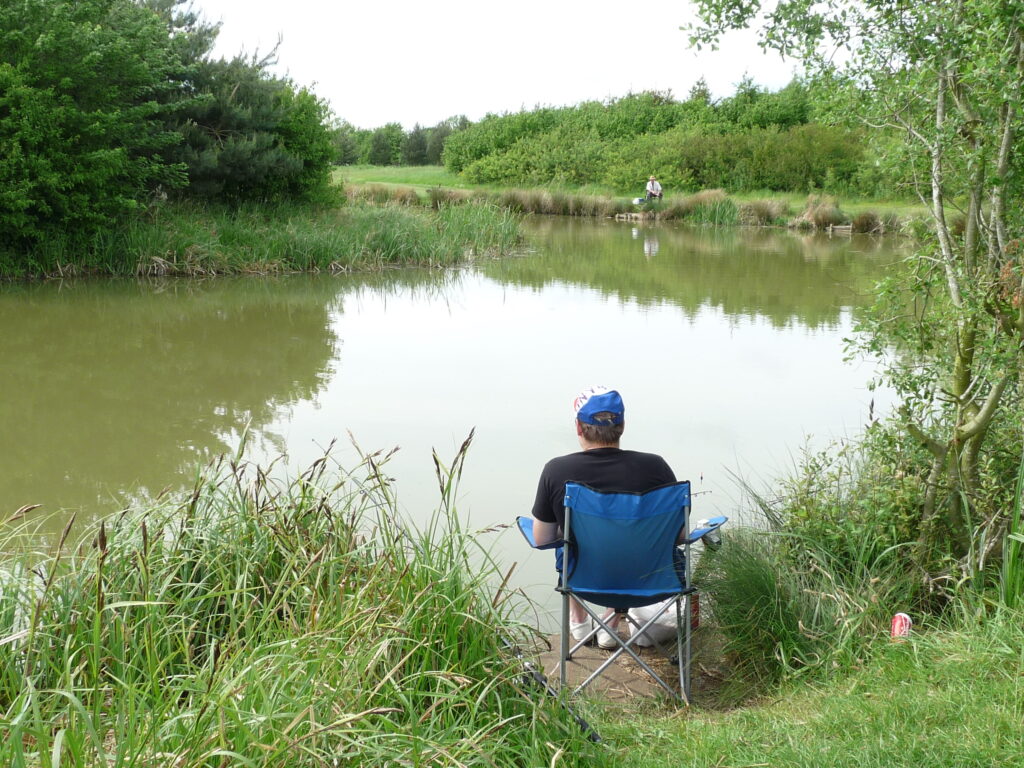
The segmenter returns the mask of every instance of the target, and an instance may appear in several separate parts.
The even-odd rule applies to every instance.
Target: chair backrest
[[[622,608],[644,605],[677,594],[689,587],[683,554],[676,546],[677,539],[686,526],[690,507],[690,482],[683,481],[641,493],[599,491],[579,483],[567,482],[565,491],[567,556],[563,572],[563,588],[600,605]]]

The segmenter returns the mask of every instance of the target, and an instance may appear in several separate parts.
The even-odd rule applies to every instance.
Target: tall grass
[[[500,632],[512,625],[508,595],[501,594],[492,561],[477,554],[454,509],[454,480],[461,471],[462,452],[440,482],[445,501],[422,532],[399,518],[380,455],[371,455],[352,473],[336,469],[327,455],[290,482],[238,459],[220,459],[198,475],[191,493],[108,519],[73,547],[64,537],[50,551],[9,556],[0,598],[0,764],[14,766],[223,766],[548,765],[559,752],[562,765],[602,764],[602,758],[551,701],[535,701],[522,689],[517,666],[503,655]],[[6,552],[24,551],[19,531],[6,530],[0,545]]]
[[[148,216],[137,218],[96,239],[90,248],[76,251],[58,248],[58,242],[29,257],[25,270],[19,272],[0,261],[0,278],[25,275],[64,276],[87,274],[200,276],[245,273],[279,273],[305,271],[371,269],[395,265],[446,265],[460,263],[469,254],[507,254],[519,245],[520,238],[510,213],[490,204],[471,202],[464,217],[476,223],[477,229],[468,226],[448,227],[452,217],[438,216],[422,207],[391,203],[381,206],[358,202],[338,207],[252,206],[236,209],[169,204]]]
[[[862,662],[871,643],[887,634],[893,613],[910,609],[906,599],[915,592],[915,578],[906,569],[899,548],[893,548],[872,559],[850,563],[845,553],[836,554],[810,536],[743,529],[730,531],[721,550],[704,554],[701,582],[708,594],[711,609],[740,682],[758,687],[779,682],[782,678],[809,672],[828,673],[835,669],[847,670]]]
[[[379,184],[367,184],[365,185],[349,185],[345,187],[346,198],[351,202],[367,202],[377,204],[391,203],[402,205],[419,205],[422,201],[415,188],[403,186],[394,186]]]
[[[1024,458],[1022,458],[1016,480],[1013,506],[1009,518],[1003,546],[1003,556],[1000,577],[999,589],[1001,602],[1011,608],[1024,607],[1024,517],[1021,510],[1024,505]]]
[[[819,194],[813,194],[808,197],[804,211],[794,220],[793,226],[821,230],[826,229],[830,226],[842,225],[849,222],[849,218],[839,209],[838,202],[835,197]]]
[[[677,199],[665,204],[657,213],[658,219],[680,220],[698,224],[718,226],[733,226],[739,222],[739,211],[736,205],[723,190],[715,189],[701,191],[685,198]]]
[[[921,617],[929,608],[927,590],[909,554],[915,540],[914,511],[920,506],[924,488],[912,470],[917,455],[897,455],[883,430],[875,429],[862,442],[842,443],[818,452],[805,452],[791,474],[777,479],[768,492],[756,490],[740,478],[739,482],[764,528],[731,530],[721,551],[706,554],[700,566],[708,571],[709,601],[742,677],[755,684],[773,684],[786,677],[849,668],[860,663],[874,639],[888,634],[892,615],[902,611]]]
[[[784,225],[789,221],[790,212],[788,200],[774,199],[759,199],[743,202],[738,205],[738,220],[740,224],[751,226],[770,226]]]

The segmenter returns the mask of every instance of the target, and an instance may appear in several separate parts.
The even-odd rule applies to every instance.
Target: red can
[[[695,592],[690,595],[690,613],[691,631],[697,629],[699,625],[700,619],[699,594]]]
[[[891,628],[891,635],[892,639],[901,639],[909,636],[912,624],[912,619],[908,614],[900,612],[894,615],[892,619]]]

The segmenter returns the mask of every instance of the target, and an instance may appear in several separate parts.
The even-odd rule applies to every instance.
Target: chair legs
[[[567,681],[567,661],[571,659],[569,647],[570,627],[570,596],[564,593],[562,597],[561,647],[560,658],[560,682],[563,689],[565,688]]]
[[[597,678],[623,654],[627,654],[657,682],[667,693],[688,705],[690,701],[690,655],[691,651],[690,598],[688,593],[669,603],[642,625],[630,617],[624,610],[617,612],[625,615],[625,620],[637,629],[630,638],[621,638],[612,627],[585,603],[580,603],[599,628],[605,630],[615,639],[618,647],[587,678],[571,692],[575,696]],[[665,682],[634,649],[634,642],[643,632],[654,624],[670,607],[676,607],[676,663],[679,674],[679,692]],[[587,643],[587,638],[570,647],[569,636],[569,595],[563,593],[563,613],[560,661],[560,679],[563,689],[567,686],[567,664],[578,650]],[[665,654],[665,648],[658,644],[659,649]]]

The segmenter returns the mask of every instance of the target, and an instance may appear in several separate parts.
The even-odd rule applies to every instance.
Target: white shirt
[[[659,194],[662,192],[662,188],[659,182],[655,180],[649,180],[646,187],[647,192],[654,194]]]

